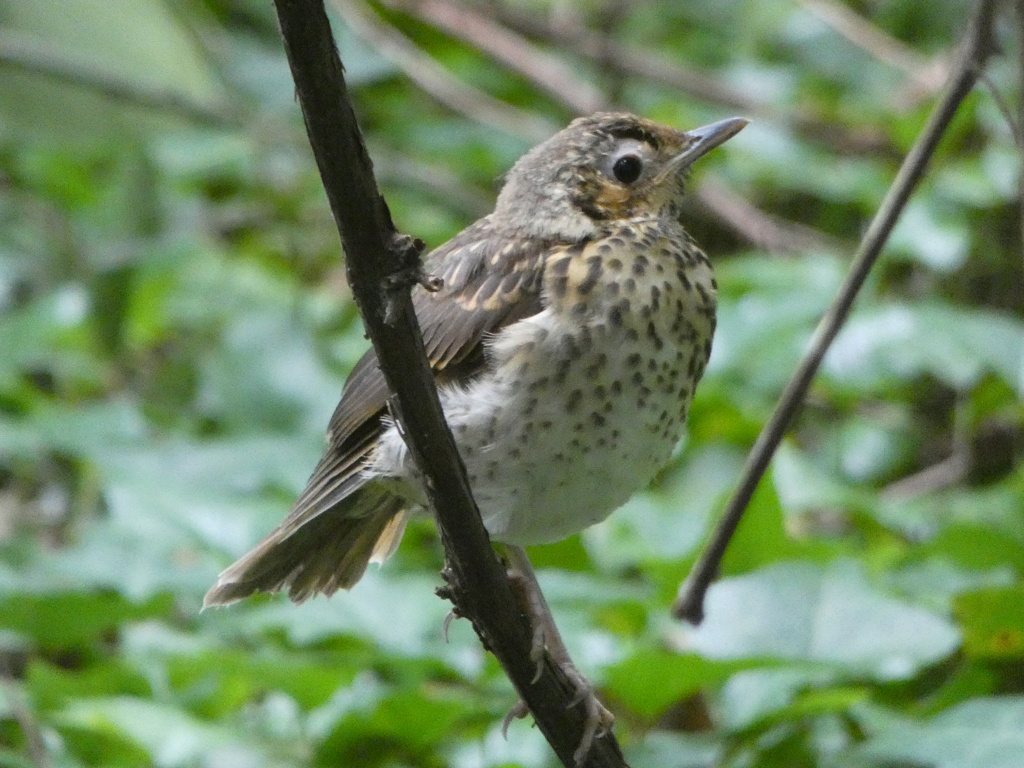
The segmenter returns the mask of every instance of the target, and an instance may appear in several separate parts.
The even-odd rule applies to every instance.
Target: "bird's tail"
[[[401,538],[405,526],[407,502],[391,491],[371,481],[340,500],[336,505],[313,516],[291,516],[248,553],[220,574],[216,583],[205,596],[204,607],[229,604],[257,592],[287,591],[292,601],[299,602],[318,594],[331,594],[339,589],[348,589],[358,582],[370,561],[382,561],[392,554]]]

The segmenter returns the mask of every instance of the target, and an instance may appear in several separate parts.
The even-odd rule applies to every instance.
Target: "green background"
[[[598,527],[530,554],[572,652],[618,718],[616,731],[633,767],[1020,768],[1024,763],[1024,337],[1019,150],[1002,106],[1018,110],[1020,46],[1013,15],[1005,8],[988,83],[964,104],[749,509],[698,630],[670,620],[673,596],[849,262],[852,252],[934,101],[970,8],[953,0],[574,3],[511,1],[478,6],[512,35],[509,61],[478,48],[504,40],[490,27],[474,43],[466,11],[454,36],[424,16],[436,4],[336,5],[333,19],[353,96],[384,193],[400,228],[436,246],[491,208],[501,175],[521,153],[583,109],[610,103],[683,128],[742,113],[755,122],[698,166],[685,222],[713,257],[721,290],[720,329],[682,448],[654,485]],[[396,557],[349,592],[297,606],[268,596],[200,614],[202,595],[221,570],[281,520],[315,463],[345,375],[367,345],[345,281],[339,245],[306,142],[269,2],[257,0],[0,0],[0,767],[553,766],[555,758],[528,720],[500,735],[500,718],[515,700],[510,685],[463,621],[440,633],[448,605],[433,595],[443,557],[430,521],[416,520]],[[618,57],[662,66],[662,77],[622,71]],[[523,73],[540,62],[546,86]]]

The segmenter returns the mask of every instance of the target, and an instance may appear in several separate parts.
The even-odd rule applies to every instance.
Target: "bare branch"
[[[917,183],[924,175],[928,162],[962,102],[974,87],[980,71],[994,50],[992,31],[995,0],[979,0],[962,46],[959,58],[943,94],[907,156],[861,243],[846,279],[816,330],[808,350],[784,391],[774,412],[755,443],[744,467],[739,484],[709,542],[680,591],[673,609],[673,615],[696,624],[702,620],[704,596],[718,569],[722,556],[755,490],[796,411],[800,406],[829,347],[844,323],[857,296]]]
[[[699,100],[729,108],[755,118],[774,120],[791,126],[802,134],[839,152],[876,152],[891,149],[891,143],[884,131],[859,128],[852,130],[831,120],[823,120],[793,108],[780,108],[774,104],[738,89],[713,74],[664,57],[621,44],[586,28],[571,13],[555,22],[547,22],[534,13],[522,11],[505,2],[473,5],[476,13],[489,15],[504,25],[530,39],[542,41],[595,62],[604,69],[617,69],[621,74],[659,84]],[[459,0],[431,0],[451,6],[460,12],[468,6]],[[407,4],[413,4],[418,0],[403,0]]]
[[[852,43],[880,61],[905,73],[914,81],[915,89],[925,95],[932,95],[941,88],[947,77],[949,63],[943,55],[931,60],[923,56],[910,47],[869,22],[846,6],[832,0],[799,0],[803,6]]]
[[[1015,135],[1017,143],[1017,149],[1021,156],[1018,194],[1019,198],[1018,203],[1019,209],[1021,242],[1024,243],[1024,139],[1021,134],[1024,130],[1024,99],[1020,99],[1018,118],[1015,124],[1019,127]],[[1024,3],[1018,1],[1014,3],[1014,19],[1018,42],[1018,64],[1019,86],[1024,93]]]
[[[28,757],[33,768],[52,768],[53,764],[49,754],[39,721],[29,707],[15,678],[5,669],[0,672],[0,692],[3,696],[9,713],[21,728]],[[9,665],[4,663],[4,668]]]
[[[907,500],[955,485],[967,477],[970,466],[970,458],[966,453],[958,452],[937,463],[920,471],[902,478],[888,485],[881,491],[880,497],[891,500]]]
[[[525,76],[539,88],[570,108],[575,114],[588,114],[609,106],[604,96],[593,84],[576,75],[561,58],[532,44],[520,36],[466,6],[457,6],[436,0],[416,0],[410,3],[403,0],[389,0],[389,6],[412,12],[425,21],[455,37],[464,41],[513,70]]]
[[[574,766],[573,755],[584,729],[584,711],[572,705],[576,690],[549,658],[545,660],[543,674],[533,683],[536,666],[530,659],[531,632],[509,588],[504,568],[498,563],[470,492],[465,472],[439,403],[410,298],[407,281],[419,275],[418,254],[420,243],[397,233],[374,181],[372,166],[354,115],[322,0],[274,0],[310,142],[345,249],[349,281],[393,398],[393,411],[401,426],[410,451],[424,479],[424,486],[435,512],[448,559],[449,590],[459,614],[470,619],[485,646],[498,658],[544,734],[565,766]],[[597,739],[582,764],[590,768],[621,768],[625,765],[615,738],[610,735]],[[405,288],[388,287],[405,281]]]
[[[696,190],[696,194],[703,204],[749,243],[772,253],[791,253],[810,250],[840,250],[840,243],[811,227],[775,217],[759,209],[743,197],[711,177],[705,176]]]
[[[398,31],[383,22],[359,0],[332,0],[333,5],[347,25],[358,35],[367,41],[380,53],[399,67],[407,77],[439,102],[474,121],[516,136],[524,137],[532,141],[538,141],[551,135],[554,129],[547,121],[503,102],[455,78],[432,57],[425,53]]]

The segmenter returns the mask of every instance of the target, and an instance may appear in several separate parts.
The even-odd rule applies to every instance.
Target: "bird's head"
[[[593,234],[603,223],[645,216],[676,215],[690,166],[699,158],[736,134],[749,122],[744,118],[731,118],[689,131],[680,131],[628,113],[599,113],[579,119],[523,156],[509,172],[494,213],[495,222],[533,237],[578,240]]]

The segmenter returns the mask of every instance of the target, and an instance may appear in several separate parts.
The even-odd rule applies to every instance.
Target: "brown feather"
[[[543,309],[541,290],[542,263],[552,244],[547,241],[512,238],[494,230],[485,217],[430,254],[426,261],[426,270],[444,281],[443,287],[434,294],[418,287],[414,289],[413,301],[429,362],[437,373],[471,358],[475,365],[460,366],[457,379],[470,378],[481,370],[486,361],[481,346],[487,336],[521,319],[534,315]],[[332,444],[341,448],[351,433],[368,420],[378,420],[386,406],[388,389],[371,348],[355,366],[346,383],[341,400],[332,418],[329,431]]]
[[[225,571],[206,596],[205,605],[228,604],[258,591],[288,590],[293,601],[351,586],[361,577],[371,557],[382,559],[395,550],[404,528],[407,501],[379,483],[368,480],[363,472],[384,427],[388,389],[371,348],[352,369],[328,429],[328,448],[285,521],[250,552]],[[552,244],[546,241],[514,238],[495,230],[485,217],[428,256],[426,270],[444,280],[444,286],[436,293],[414,288],[413,303],[422,331],[426,353],[440,384],[471,379],[486,366],[484,343],[489,334],[542,310],[542,263]]]
[[[349,588],[361,578],[379,539],[388,529],[393,518],[402,513],[406,502],[379,483],[370,482],[363,484],[332,507],[329,514],[307,516],[297,525],[293,515],[248,553],[223,572],[204,598],[204,607],[229,604],[257,592],[287,590],[293,602],[300,602],[317,594],[331,594],[341,588]]]

